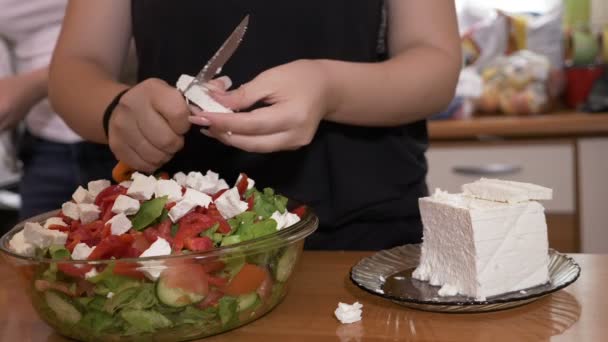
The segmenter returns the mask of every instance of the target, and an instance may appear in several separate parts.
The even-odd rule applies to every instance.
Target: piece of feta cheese
[[[177,82],[176,87],[183,92],[185,91],[184,96],[189,100],[195,104],[204,111],[208,112],[219,113],[232,113],[232,111],[216,101],[208,94],[208,90],[203,85],[195,84],[186,91],[186,90],[193,79],[193,77],[185,74],[180,76]]]
[[[279,211],[275,211],[272,215],[271,218],[275,220],[277,223],[277,230],[280,230],[284,228],[289,227],[296,223],[300,221],[300,219],[298,215],[291,213],[290,212],[286,210],[282,215]]]
[[[116,215],[109,220],[105,223],[111,225],[111,235],[121,235],[129,231],[132,227],[132,221],[123,213],[121,213]]]
[[[133,182],[134,181],[126,180],[128,181],[124,181],[120,183],[119,182],[119,186],[123,187],[124,188],[129,189]]]
[[[157,181],[155,177],[151,176],[146,176],[139,174],[134,174],[133,182],[127,191],[127,195],[136,199],[141,200],[147,200],[151,199],[156,189],[156,185]]]
[[[108,292],[106,296],[106,298],[110,299],[114,297],[115,294],[112,292]]]
[[[220,213],[225,219],[229,219],[247,210],[248,208],[248,203],[241,200],[240,195],[237,188],[231,188],[230,190],[226,191],[215,200],[214,202],[217,208]]]
[[[188,201],[192,203],[196,206],[207,208],[208,206],[212,201],[212,197],[206,194],[193,189],[188,188],[185,193],[183,199]]]
[[[24,231],[22,230],[14,235],[9,242],[9,248],[14,252],[21,255],[28,256],[33,256],[35,253],[35,246],[27,242],[24,235]]]
[[[158,180],[156,184],[155,195],[156,198],[167,196],[169,202],[176,202],[182,198],[182,188],[176,181],[172,180],[166,180],[160,179],[162,180]]]
[[[255,184],[255,180],[252,179],[248,177],[247,180],[247,188],[248,190],[253,188]],[[238,185],[242,178],[242,174],[239,174],[239,175],[236,181],[235,186],[235,188],[237,184]]]
[[[354,323],[362,319],[362,311],[363,305],[357,302],[351,305],[345,303],[339,302],[338,306],[334,313],[336,317],[341,323],[346,324]]]
[[[186,185],[187,176],[186,174],[182,172],[177,172],[179,173],[174,174],[173,179],[181,186],[185,187]]]
[[[534,184],[521,182],[482,178],[474,182],[462,185],[463,194],[473,197],[486,200],[510,203],[517,203],[542,200],[552,200],[552,189]]]
[[[212,195],[223,189],[228,189],[228,186],[224,179],[219,179],[219,175],[214,172],[209,170],[206,175],[203,176],[200,172],[190,172],[187,177],[186,182],[186,186],[193,189],[206,194]]]
[[[65,202],[62,206],[62,213],[67,217],[68,217],[73,220],[79,220],[79,213],[78,206],[76,203],[69,201],[71,202]]]
[[[95,248],[95,247],[90,248],[87,244],[83,243],[78,243],[74,248],[71,254],[72,259],[75,260],[87,260],[89,256]]]
[[[171,247],[169,243],[163,238],[159,237],[154,243],[139,256],[142,257],[148,257],[170,255],[171,253]],[[153,281],[157,280],[162,272],[166,267],[162,261],[144,261],[140,263],[143,266],[136,268],[140,271],[145,274],[147,278]]]
[[[174,206],[170,209],[168,215],[172,222],[175,223],[180,220],[180,219],[191,211],[196,207],[196,204],[188,200],[184,199],[182,199]]]
[[[97,269],[93,268],[91,270],[86,273],[85,274],[85,279],[89,279],[94,277],[98,275]]]
[[[67,225],[63,220],[62,218],[58,217],[51,217],[46,220],[43,227],[48,229],[50,227],[55,225],[67,227]]]
[[[92,194],[81,186],[79,186],[73,194],[72,197],[75,203],[79,204],[82,203],[93,203],[95,198]]]
[[[60,231],[47,229],[43,228],[39,223],[33,222],[26,222],[23,230],[25,241],[26,242],[35,246],[39,248],[46,248],[52,245],[65,245],[67,238],[68,234]]]
[[[135,199],[125,195],[119,195],[116,199],[112,208],[112,213],[119,214],[123,213],[126,215],[134,215],[139,211],[140,207],[140,202]]]
[[[107,188],[112,184],[109,180],[101,179],[102,180],[97,180],[88,182],[87,187],[90,194],[95,198],[96,198],[98,194]]]
[[[87,224],[99,219],[99,218],[101,211],[95,204],[80,203],[82,204],[78,204],[79,215],[81,223],[83,224]]]

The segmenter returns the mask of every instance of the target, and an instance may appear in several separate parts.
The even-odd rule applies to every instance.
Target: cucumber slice
[[[58,292],[52,291],[48,291],[44,294],[46,302],[48,306],[56,315],[58,319],[62,321],[70,324],[74,324],[78,322],[82,319],[82,313],[80,309],[79,311],[80,305],[79,304],[66,295]]]
[[[195,293],[191,293],[180,288],[171,288],[167,287],[165,281],[165,277],[161,276],[159,280],[156,285],[156,294],[160,302],[168,306],[173,307],[183,307],[202,301],[206,296]]]
[[[288,280],[292,272],[298,257],[298,250],[297,246],[289,246],[279,258],[276,269],[275,276],[278,282],[284,282]]]
[[[237,299],[238,303],[237,310],[239,312],[254,308],[260,301],[259,302],[259,297],[256,292],[252,292],[248,294],[240,295]]]

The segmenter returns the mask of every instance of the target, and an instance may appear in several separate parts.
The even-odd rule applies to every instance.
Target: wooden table
[[[294,284],[286,299],[273,311],[255,322],[234,331],[206,339],[209,342],[234,341],[341,341],[464,341],[604,341],[608,332],[608,297],[604,294],[608,281],[608,255],[572,255],[582,268],[581,277],[571,286],[550,296],[528,305],[506,311],[482,314],[442,314],[416,311],[404,308],[360,290],[351,283],[348,277],[349,268],[368,253],[350,252],[306,252],[297,272],[294,276]],[[65,341],[37,317],[24,295],[20,293],[19,284],[4,261],[0,262],[0,341],[12,342],[43,341]],[[351,303],[358,301],[364,305],[362,322],[347,325],[340,324],[332,314],[339,301]]]

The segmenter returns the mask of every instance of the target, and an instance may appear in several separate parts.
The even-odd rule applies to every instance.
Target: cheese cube
[[[111,224],[111,231],[112,235],[120,235],[125,233],[129,231],[132,227],[132,222],[123,212],[109,219],[106,224]]]
[[[177,204],[170,209],[168,215],[174,224],[175,223],[180,219],[191,211],[196,207],[196,204],[188,200],[184,199],[180,200],[182,201],[177,202]]]
[[[226,219],[231,218],[247,210],[248,208],[248,203],[241,200],[240,195],[237,188],[232,188],[225,192],[219,197],[215,200],[215,204],[218,210],[222,216]]]
[[[481,178],[481,179],[471,183],[465,184],[462,187],[463,193],[472,197],[494,201],[510,203],[518,203],[533,200],[552,200],[552,189],[533,184],[528,183]]]
[[[127,191],[127,195],[139,200],[147,200],[151,199],[155,191],[156,187],[157,180],[152,176],[146,176],[139,174],[136,176],[134,176],[133,182]]]
[[[91,270],[86,273],[85,274],[85,279],[89,279],[94,277],[98,275],[97,269],[93,268]]]
[[[54,225],[62,226],[67,227],[67,225],[63,220],[62,218],[58,217],[51,217],[46,220],[43,227],[48,229],[50,227]]]
[[[155,195],[156,198],[167,196],[169,202],[176,202],[182,198],[182,188],[176,181],[172,180],[164,180],[160,179],[162,180],[158,180],[156,184]]]
[[[362,319],[362,311],[363,305],[357,302],[351,305],[345,303],[339,302],[337,309],[334,312],[335,315],[341,323],[345,324],[349,324],[354,323]]]
[[[186,98],[195,104],[204,111],[218,113],[231,113],[233,112],[216,101],[210,96],[208,95],[208,91],[203,85],[195,84],[186,91],[184,95]],[[183,92],[185,91],[193,79],[193,77],[185,74],[180,76],[177,82],[176,87]]]
[[[26,222],[23,230],[25,241],[26,242],[36,247],[41,248],[46,248],[52,245],[65,245],[67,238],[68,234],[60,231],[46,229],[38,223],[34,222]]]
[[[9,248],[15,253],[26,256],[33,256],[35,253],[35,246],[27,242],[24,235],[24,231],[22,230],[14,235],[9,242]]]
[[[124,188],[129,189],[133,182],[134,181],[124,181],[118,184],[120,185],[120,186]]]
[[[196,206],[207,208],[208,206],[212,201],[212,197],[208,195],[193,189],[187,189],[184,195],[183,199],[188,201],[192,203]]]
[[[118,214],[124,213],[126,215],[134,215],[139,211],[140,207],[140,203],[139,201],[128,196],[123,195],[119,195],[115,201],[112,210],[113,213]]]
[[[82,204],[78,204],[79,215],[81,223],[83,224],[87,224],[99,219],[99,218],[101,211],[96,205],[92,204],[80,203]]]
[[[186,185],[187,175],[182,172],[177,172],[173,177],[173,178],[180,186],[185,187]]]
[[[172,250],[170,244],[163,238],[159,237],[151,246],[140,255],[140,257],[148,257],[170,255]],[[157,280],[164,269],[166,269],[162,261],[144,261],[140,263],[143,266],[136,268],[145,274],[147,278],[153,281]]]
[[[219,179],[219,175],[209,170],[204,177],[200,172],[190,172],[187,177],[186,182],[187,187],[188,187],[203,193],[212,195],[223,189],[228,189],[228,186],[224,179]]]
[[[247,182],[247,188],[248,190],[253,188],[255,184],[255,181],[252,179],[248,177]],[[239,175],[236,181],[235,186],[236,187],[238,185],[242,178],[242,174],[239,174]]]
[[[87,186],[88,188],[89,193],[94,197],[92,198],[96,198],[98,194],[107,188],[111,185],[111,181],[102,179],[100,180],[90,181]]]
[[[79,220],[79,213],[78,206],[76,203],[72,202],[65,202],[62,206],[62,212],[65,216],[70,218],[74,220]]]
[[[90,248],[87,244],[83,243],[78,243],[74,248],[72,253],[71,254],[72,259],[75,260],[87,260],[89,256],[95,248],[95,247]]]
[[[300,219],[298,215],[291,213],[286,210],[282,215],[279,211],[275,211],[272,215],[271,218],[275,220],[277,223],[277,230],[280,230],[284,228],[289,227],[296,223],[300,221]]]
[[[84,203],[93,203],[95,198],[92,194],[81,186],[80,185],[74,193],[73,192],[72,198],[77,204]]]

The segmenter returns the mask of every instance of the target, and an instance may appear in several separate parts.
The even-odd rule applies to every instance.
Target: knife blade
[[[241,43],[249,25],[249,15],[247,15],[234,30],[211,58],[195,77],[188,85],[183,92],[185,94],[190,88],[196,84],[204,84],[211,80],[232,56]]]

